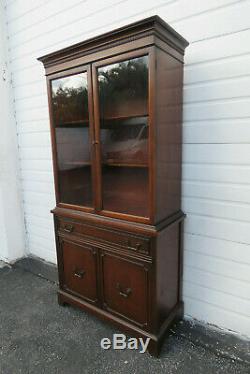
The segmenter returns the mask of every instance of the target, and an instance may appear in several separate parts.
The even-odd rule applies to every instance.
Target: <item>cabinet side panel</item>
[[[177,304],[179,295],[179,263],[180,259],[179,256],[179,244],[180,226],[178,223],[174,223],[160,232],[157,241],[157,258],[156,262],[157,292],[157,303],[158,327],[160,327],[176,304]]]
[[[156,121],[156,189],[156,223],[171,215],[180,209],[181,187],[181,157],[182,135],[182,102],[183,80],[183,64],[161,50],[157,49],[156,54],[156,101],[155,105],[156,111],[155,115]]]

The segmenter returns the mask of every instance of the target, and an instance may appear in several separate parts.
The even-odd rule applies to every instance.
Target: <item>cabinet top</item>
[[[163,20],[159,16],[155,15],[119,28],[114,30],[73,45],[38,58],[44,65],[46,67],[83,56],[87,54],[90,54],[100,50],[134,41],[141,38],[149,36],[155,36],[183,55],[185,49],[189,43],[169,25]]]

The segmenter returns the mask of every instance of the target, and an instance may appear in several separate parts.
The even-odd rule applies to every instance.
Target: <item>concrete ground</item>
[[[113,326],[100,321],[94,317],[72,307],[61,307],[57,305],[56,289],[56,273],[54,268],[31,260],[22,260],[13,267],[6,267],[0,268],[0,374],[54,374],[58,373],[62,374],[123,373],[155,374],[159,373],[208,374],[212,373],[241,374],[250,373],[250,343],[239,339],[234,336],[214,331],[203,326],[185,321],[174,327],[169,337],[165,340],[160,358],[153,358],[148,353],[140,355],[137,351],[123,350],[125,351],[102,350],[100,346],[100,340],[104,337],[112,338],[112,333],[119,333]]]

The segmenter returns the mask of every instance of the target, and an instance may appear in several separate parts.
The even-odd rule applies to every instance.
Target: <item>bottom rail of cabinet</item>
[[[58,301],[59,305],[67,305],[67,304],[75,306],[93,314],[100,318],[100,319],[105,320],[115,325],[120,329],[131,336],[145,338],[150,338],[150,340],[147,351],[153,356],[157,357],[159,356],[161,347],[164,339],[167,335],[172,324],[177,321],[183,318],[183,302],[179,302],[171,312],[166,319],[157,335],[153,334],[148,331],[143,330],[136,326],[115,316],[114,315],[87,302],[62,290],[58,290]]]

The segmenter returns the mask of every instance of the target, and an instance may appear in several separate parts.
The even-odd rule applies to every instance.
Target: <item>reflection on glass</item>
[[[52,106],[56,140],[58,168],[58,178],[60,198],[60,202],[77,205],[92,206],[91,164],[90,162],[89,127],[88,104],[87,77],[87,72],[58,79],[52,81]]]
[[[129,60],[102,67],[103,68],[98,69],[99,93],[100,97],[100,111],[102,118],[115,117],[124,117],[140,115],[145,115],[148,111],[147,105],[148,91],[148,60],[147,56],[142,57]]]
[[[103,121],[103,124],[101,133],[102,153],[103,163],[108,164],[125,164],[129,165],[133,164],[140,165],[146,165],[148,157],[148,122],[147,117],[136,117],[129,119],[122,119],[118,121]]]
[[[148,56],[133,59],[98,68],[98,74],[99,94],[102,162],[103,208],[107,210],[142,216],[148,216]]]
[[[56,127],[59,126],[72,125],[74,124],[82,126],[86,121],[87,123],[89,118],[88,113],[88,102],[87,79],[87,73],[82,73],[80,74],[74,75],[52,81],[52,98],[53,112],[54,124]]]

